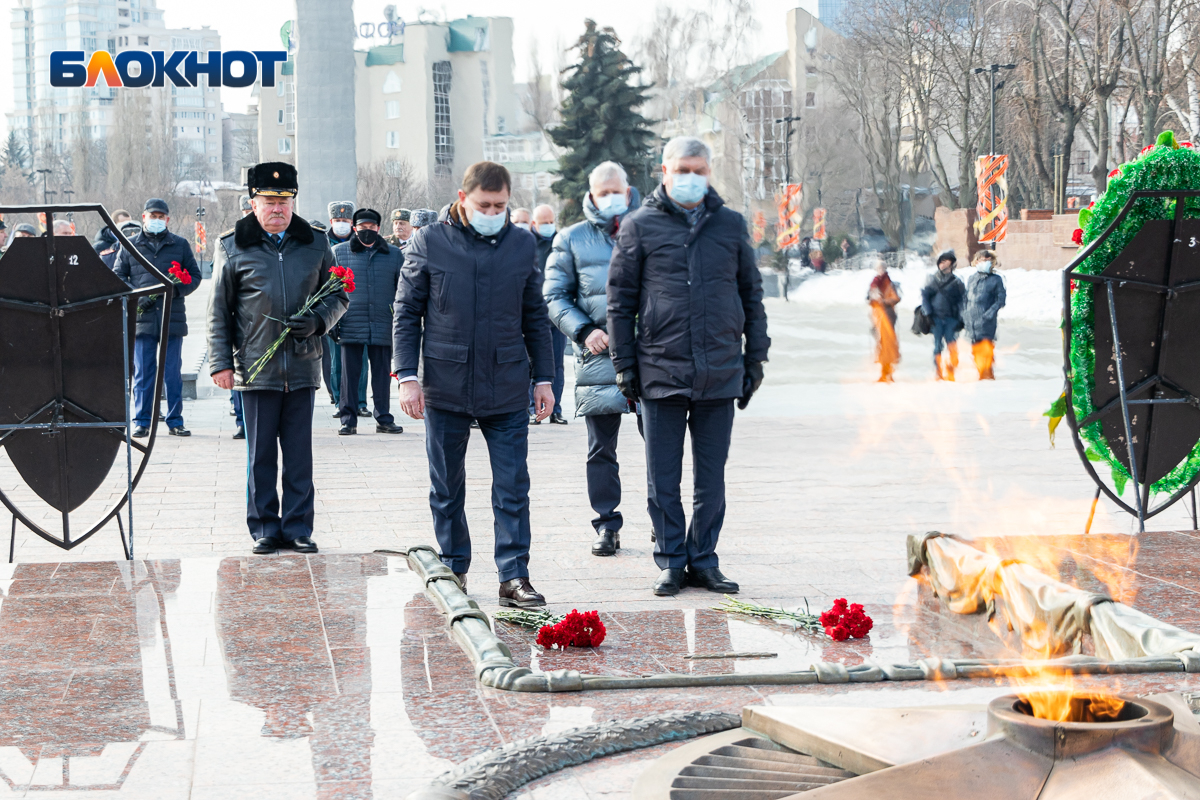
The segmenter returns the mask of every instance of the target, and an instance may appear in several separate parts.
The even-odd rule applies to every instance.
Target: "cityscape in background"
[[[114,208],[140,204],[147,195],[178,199],[213,232],[235,220],[249,164],[275,159],[296,163],[308,177],[325,168],[330,146],[348,157],[337,165],[339,181],[303,193],[302,214],[320,218],[329,199],[350,199],[382,208],[440,206],[449,200],[467,165],[485,159],[504,163],[513,175],[516,204],[562,206],[567,199],[553,193],[563,151],[548,133],[561,123],[563,69],[571,67],[574,30],[564,27],[560,64],[531,63],[514,51],[515,23],[510,17],[444,17],[426,12],[406,21],[390,5],[373,35],[326,39],[316,23],[308,41],[313,70],[304,79],[302,23],[292,18],[279,28],[278,42],[291,56],[278,67],[273,86],[254,85],[249,103],[232,106],[203,74],[197,86],[115,90],[107,87],[55,88],[49,84],[49,54],[55,50],[162,51],[223,49],[220,25],[169,29],[156,0],[14,0],[9,17],[13,47],[13,107],[4,112],[8,131],[0,166],[17,164],[0,175],[0,186],[10,197],[64,201],[99,200]],[[655,136],[648,159],[654,161],[671,136],[694,135],[706,140],[716,156],[712,184],[759,231],[776,224],[781,186],[801,186],[796,214],[805,232],[820,240],[826,231],[871,249],[929,251],[934,245],[940,212],[974,207],[974,160],[989,144],[977,135],[954,135],[952,119],[925,126],[921,103],[943,102],[902,82],[895,143],[848,139],[872,136],[870,114],[888,119],[887,91],[875,98],[854,98],[855,87],[837,77],[853,47],[862,47],[864,22],[851,0],[818,0],[816,15],[795,7],[779,19],[758,19],[751,3],[731,4],[724,19],[660,3],[652,29],[621,32],[646,94],[642,113]],[[1096,162],[1112,159],[1113,146],[1100,155],[1097,136],[1075,136],[1067,153],[1013,168],[1015,206],[1058,211],[1096,195]],[[312,117],[339,118],[309,141],[314,158],[305,166],[303,136],[298,136],[298,101],[314,103]],[[961,25],[955,47],[980,29],[969,2],[930,2]],[[758,54],[751,31],[786,28],[787,50]],[[967,128],[986,129],[989,112],[978,90],[965,99]],[[1037,228],[1039,253],[1053,260],[1063,237]],[[1021,104],[1008,90],[1001,137],[1022,136],[1010,120]],[[325,4],[328,19],[353,18],[351,1]],[[345,64],[334,82],[316,62]],[[706,40],[684,36],[700,21],[707,25]],[[877,159],[861,155],[872,147],[884,149]],[[919,68],[923,56],[907,54]]]

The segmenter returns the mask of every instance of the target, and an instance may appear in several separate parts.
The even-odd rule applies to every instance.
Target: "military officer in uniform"
[[[387,243],[403,250],[411,241],[414,230],[411,220],[411,210],[404,208],[398,208],[391,212],[393,231],[392,235],[386,238]]]
[[[248,528],[255,541],[253,553],[264,554],[285,548],[308,554],[318,550],[312,538],[314,514],[312,424],[316,388],[320,385],[322,335],[340,319],[349,304],[346,292],[338,290],[301,315],[297,310],[328,281],[335,261],[327,239],[293,211],[298,185],[295,166],[281,162],[266,162],[249,169],[248,185],[253,211],[219,238],[214,265],[214,285],[210,302],[208,350],[213,380],[221,389],[241,391],[248,449]],[[249,382],[249,369],[284,330],[290,335],[253,382]],[[283,458],[281,506],[276,484],[280,451]]]

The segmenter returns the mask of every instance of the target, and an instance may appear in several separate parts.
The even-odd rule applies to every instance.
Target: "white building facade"
[[[167,86],[161,88],[111,89],[100,80],[95,87],[66,88],[50,86],[50,53],[59,50],[83,50],[87,59],[98,49],[115,54],[124,50],[220,50],[220,35],[213,29],[166,29],[155,0],[12,0],[10,24],[13,46],[14,107],[7,114],[8,129],[17,132],[31,155],[50,150],[59,155],[67,151],[77,137],[85,136],[95,140],[106,139],[114,123],[113,105],[119,91],[137,91],[152,96],[152,106],[163,113],[182,152],[217,179],[221,174],[222,150],[220,88],[203,85],[194,88]]]

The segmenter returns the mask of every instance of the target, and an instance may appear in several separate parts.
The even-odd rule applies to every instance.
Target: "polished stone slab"
[[[466,657],[447,636],[445,624],[402,558],[375,554],[279,555],[268,557],[187,558],[150,561],[4,565],[0,578],[0,797],[85,792],[94,797],[144,798],[209,797],[400,798],[457,762],[505,743],[597,722],[668,711],[717,710],[739,713],[746,706],[890,706],[980,703],[1011,689],[1002,683],[965,681],[797,687],[738,687],[520,695],[479,688]],[[997,645],[922,604],[919,590],[907,602],[869,607],[878,624],[869,638],[839,644],[780,625],[699,608],[604,612],[609,638],[598,648],[549,654],[532,645],[532,632],[497,623],[519,663],[617,674],[754,671],[801,668],[815,659],[853,664],[872,659],[909,661],[926,655],[991,654]],[[1196,689],[1192,675],[1082,677],[1079,682],[1135,694]],[[631,785],[645,753],[595,763],[578,775],[607,774],[620,785]],[[538,781],[523,797],[566,797],[566,783],[588,784],[573,771]],[[694,661],[682,658],[691,652],[778,651],[777,659]]]

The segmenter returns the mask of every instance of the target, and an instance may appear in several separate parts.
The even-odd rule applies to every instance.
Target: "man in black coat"
[[[399,248],[391,247],[379,233],[382,217],[375,209],[359,208],[353,213],[354,231],[349,241],[333,247],[336,263],[353,271],[357,289],[350,295],[348,308],[338,325],[341,354],[340,409],[340,435],[352,435],[357,432],[358,408],[357,386],[367,361],[369,365],[377,433],[398,434],[403,432],[390,412],[390,380],[392,353],[393,308],[403,257]]]
[[[442,223],[420,228],[407,247],[395,307],[393,369],[399,379],[401,407],[413,419],[424,419],[431,480],[430,503],[442,559],[463,581],[471,563],[471,543],[464,510],[466,491],[465,457],[472,421],[476,419],[488,446],[493,478],[492,496],[495,524],[495,559],[500,581],[499,604],[524,608],[545,605],[545,599],[529,584],[528,565],[530,544],[528,451],[528,386],[533,376],[538,420],[548,417],[553,405],[550,325],[536,263],[534,236],[507,222],[512,178],[502,165],[481,161],[467,168],[457,201],[444,212]]]
[[[348,305],[346,292],[340,287],[302,314],[300,308],[330,281],[334,258],[326,238],[293,211],[298,182],[294,165],[269,161],[250,168],[247,180],[254,210],[219,238],[214,261],[214,284],[209,309],[209,358],[212,377],[218,388],[241,391],[248,452],[247,523],[254,542],[253,553],[266,554],[286,547],[302,553],[317,553],[313,532],[315,491],[313,483],[312,426],[316,389],[321,382],[321,336],[337,323]],[[251,370],[284,331],[290,334],[252,379]],[[282,508],[276,487],[280,453],[282,457]]]
[[[151,198],[144,205],[142,233],[131,240],[132,245],[164,275],[177,263],[190,277],[190,282],[176,282],[167,333],[167,345],[164,369],[164,386],[168,405],[165,419],[171,436],[190,436],[182,417],[182,341],[188,330],[184,298],[198,288],[202,276],[187,240],[169,231],[169,207],[163,199]],[[159,341],[162,333],[162,305],[161,294],[139,299],[134,352],[133,420],[135,428],[132,435],[139,438],[147,436],[149,427],[157,419],[157,409],[153,407]],[[120,251],[113,269],[119,277],[134,288],[161,285],[129,252]]]
[[[649,515],[657,535],[654,558],[662,572],[653,589],[656,595],[675,595],[686,583],[722,593],[736,592],[739,586],[721,573],[715,551],[726,508],[724,474],[731,436],[735,398],[743,409],[762,381],[769,345],[760,279],[743,216],[727,208],[708,182],[712,155],[704,142],[693,137],[678,137],[667,144],[663,157],[664,181],[642,207],[628,214],[621,223],[611,260],[608,279],[608,327],[618,385],[627,398],[641,402],[647,457]],[[694,477],[693,519],[687,526],[680,493],[685,431],[691,429]]]

